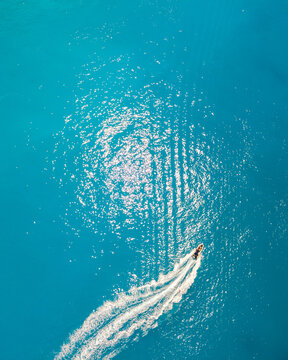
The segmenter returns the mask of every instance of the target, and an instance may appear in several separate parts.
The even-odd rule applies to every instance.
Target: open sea
[[[122,0],[0,0],[0,182],[1,186],[0,231],[0,359],[11,360],[263,360],[288,360],[288,354],[288,62],[288,2],[284,0]],[[205,249],[197,260],[191,256],[201,242]]]

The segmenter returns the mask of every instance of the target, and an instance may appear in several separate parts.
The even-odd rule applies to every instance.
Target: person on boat
[[[196,249],[192,256],[193,258],[197,260],[198,257],[202,251],[204,247],[203,243],[202,245],[201,243]]]

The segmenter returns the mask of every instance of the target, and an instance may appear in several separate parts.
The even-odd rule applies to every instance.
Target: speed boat
[[[201,253],[204,247],[203,243],[202,245],[201,243],[196,249],[192,256],[193,258],[197,260],[197,259]]]

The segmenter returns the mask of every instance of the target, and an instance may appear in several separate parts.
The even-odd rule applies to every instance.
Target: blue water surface
[[[162,316],[157,327],[132,342],[115,359],[232,359],[288,359],[287,332],[287,284],[288,160],[287,62],[288,5],[286,1],[257,0],[151,1],[38,0],[0,2],[0,33],[1,199],[1,341],[0,358],[7,360],[45,360],[54,358],[70,333],[81,326],[87,317],[107,300],[113,301],[117,292],[144,284],[171,270],[176,262],[201,242],[205,245],[202,262],[194,283],[177,306]]]

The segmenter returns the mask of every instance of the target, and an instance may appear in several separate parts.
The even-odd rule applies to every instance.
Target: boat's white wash
[[[123,349],[129,341],[133,341],[140,335],[145,335],[152,328],[157,327],[157,321],[161,315],[172,308],[174,303],[179,302],[195,280],[201,259],[196,260],[192,258],[193,251],[181,259],[174,267],[174,269],[165,275],[161,274],[157,282],[154,280],[144,286],[131,288],[127,293],[120,293],[114,301],[108,301],[95,311],[84,321],[83,325],[70,336],[68,342],[62,346],[60,353],[55,358],[55,360],[64,360],[72,359],[77,360],[100,359],[111,359]]]

